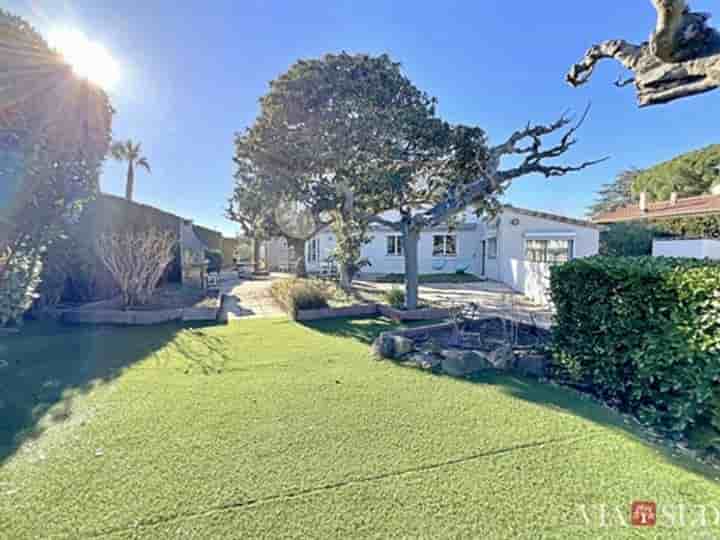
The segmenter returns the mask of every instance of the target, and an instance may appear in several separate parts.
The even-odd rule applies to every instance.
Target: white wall
[[[694,240],[654,240],[652,252],[653,256],[677,257],[684,257],[700,259],[708,258],[713,259],[720,260],[720,241],[707,239],[698,239]]]
[[[525,238],[528,233],[535,235],[547,234],[549,238],[566,238],[574,240],[574,258],[596,255],[599,250],[599,229],[591,227],[565,223],[506,210],[502,215],[498,234],[499,242],[499,274],[497,279],[507,284],[514,289],[523,293],[537,303],[547,304],[549,300],[549,286],[550,264],[525,261]],[[511,223],[513,219],[520,221],[516,226]]]

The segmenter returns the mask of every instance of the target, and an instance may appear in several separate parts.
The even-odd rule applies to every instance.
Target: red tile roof
[[[641,211],[638,204],[627,205],[618,209],[593,216],[593,222],[600,224],[647,219],[655,219],[688,216],[715,214],[720,214],[720,195],[704,195],[700,196],[678,199],[674,204],[670,201],[648,203],[646,212]]]

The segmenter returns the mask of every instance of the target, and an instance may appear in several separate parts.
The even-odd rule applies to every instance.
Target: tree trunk
[[[307,278],[307,271],[305,261],[305,252],[306,240],[293,238],[293,239],[288,238],[287,240],[288,246],[292,249],[294,257],[292,267],[297,278]]]
[[[407,309],[417,309],[418,303],[419,271],[418,273],[418,255],[419,231],[408,224],[403,224],[403,249],[405,265],[405,300]]]
[[[253,273],[257,274],[260,272],[261,252],[261,240],[257,238],[252,238],[252,263]]]
[[[350,292],[352,287],[352,281],[353,277],[350,263],[339,263],[339,284],[342,290],[346,292]]]
[[[132,161],[129,161],[127,176],[126,191],[126,198],[129,202],[133,200],[134,190],[134,166]]]

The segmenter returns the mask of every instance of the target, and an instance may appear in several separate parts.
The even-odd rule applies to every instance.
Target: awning
[[[531,239],[574,239],[578,234],[574,231],[527,231],[522,235],[526,238]]]

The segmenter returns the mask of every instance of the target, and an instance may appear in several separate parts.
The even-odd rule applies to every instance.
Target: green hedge
[[[699,260],[643,257],[595,257],[587,259],[578,259],[552,269],[551,281],[552,297],[557,310],[553,339],[554,357],[557,366],[576,381],[592,385],[594,391],[668,434],[679,437],[712,413],[713,392],[720,376],[720,266]]]

